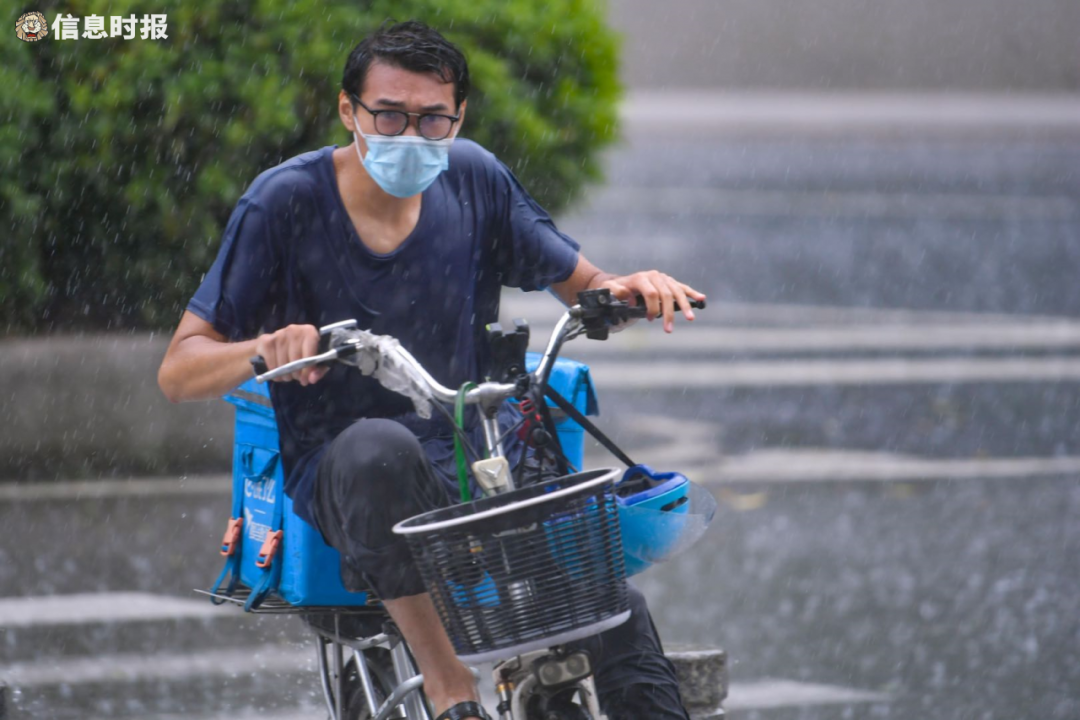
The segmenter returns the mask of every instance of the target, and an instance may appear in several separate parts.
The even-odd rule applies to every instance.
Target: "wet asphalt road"
[[[667,639],[722,645],[730,653],[733,682],[772,676],[884,692],[893,699],[886,703],[757,710],[734,715],[745,718],[1076,718],[1080,712],[1080,581],[1075,570],[1080,541],[1080,489],[1075,478],[943,481],[882,484],[861,483],[732,487],[722,501],[713,531],[701,547],[641,579]],[[749,496],[755,509],[745,509]]]
[[[625,149],[611,154],[607,187],[594,195],[591,207],[567,218],[562,226],[584,243],[584,251],[601,266],[628,270],[656,265],[704,291],[714,300],[1022,314],[1076,314],[1080,309],[1080,285],[1074,281],[1080,264],[1080,223],[1076,202],[1080,194],[1080,143],[1067,139],[979,137],[821,139],[816,141],[753,137],[710,139],[699,135],[680,140],[643,132],[633,137]]]
[[[1080,514],[1080,480],[1076,473],[1002,479],[937,477],[905,482],[807,482],[781,460],[775,484],[714,484],[721,502],[714,528],[699,548],[641,578],[666,639],[720,645],[730,652],[733,682],[781,678],[882,692],[889,702],[744,709],[732,708],[736,718],[1080,718]],[[654,136],[634,137],[631,151],[612,155],[610,183],[593,206],[564,222],[601,267],[659,266],[722,301],[774,306],[769,323],[788,328],[806,327],[786,306],[805,305],[914,311],[895,331],[918,337],[920,328],[953,313],[967,326],[986,321],[1025,325],[1043,315],[1072,321],[1080,308],[1080,143],[1069,139],[938,136],[803,140],[756,138],[676,140]],[[1080,384],[1073,379],[1016,381],[831,384],[602,390],[603,419],[648,462],[649,432],[624,420],[644,408],[657,425],[708,424],[697,443],[705,444],[694,477],[719,480],[722,458],[769,450],[830,449],[948,460],[1065,457],[1080,454]],[[727,362],[875,359],[898,360],[1075,358],[1077,347],[976,349],[958,341],[954,347],[929,350],[864,349],[826,353],[809,348],[794,352],[686,350],[681,359]],[[701,328],[744,324],[703,312],[687,335]],[[823,327],[865,324],[865,319],[848,318]],[[666,357],[659,340],[644,357]],[[602,352],[596,380],[603,388]]]
[[[719,380],[689,389],[604,387],[604,364],[648,375],[651,362],[671,358],[660,345],[624,351],[617,344],[589,355],[601,391],[602,425],[646,462],[666,450],[689,425],[705,429],[691,439],[689,469],[721,500],[714,528],[694,551],[639,578],[665,640],[725,647],[735,683],[773,678],[881,693],[878,702],[791,703],[773,709],[732,699],[732,718],[768,720],[846,718],[1080,718],[1080,485],[1077,474],[1046,471],[999,478],[952,476],[947,468],[916,479],[830,481],[803,477],[795,451],[833,450],[860,468],[857,450],[887,464],[902,456],[933,460],[1066,459],[1080,455],[1080,382],[1071,378],[842,383],[843,365],[833,369],[837,382],[778,385],[763,380],[732,388]],[[719,309],[724,301],[761,309],[747,318],[707,311],[678,333],[738,327],[836,330],[885,324],[907,338],[947,316],[959,326],[1026,326],[1046,316],[1070,323],[1080,306],[1080,142],[1071,137],[862,137],[857,138],[689,137],[639,133],[609,157],[609,184],[560,221],[599,266],[616,271],[656,265],[706,291]],[[212,579],[227,496],[212,494],[94,500],[0,501],[0,596],[134,589],[182,595]],[[1076,359],[1077,345],[971,347],[963,342],[930,350],[880,348],[775,351],[718,350],[690,342],[678,359],[710,363],[877,359],[917,364],[932,359]],[[725,480],[724,461],[778,451],[768,483]],[[827,320],[807,320],[798,306],[830,306]],[[911,310],[900,322],[874,312]]]

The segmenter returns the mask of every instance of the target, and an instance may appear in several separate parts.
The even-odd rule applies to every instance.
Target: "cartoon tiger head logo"
[[[47,36],[48,32],[46,20],[40,12],[30,12],[22,14],[16,23],[15,28],[16,34],[19,39],[28,42],[35,42],[40,40]]]

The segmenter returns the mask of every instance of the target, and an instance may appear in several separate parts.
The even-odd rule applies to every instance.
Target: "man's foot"
[[[451,671],[450,676],[431,681],[425,676],[424,691],[435,710],[437,719],[443,718],[448,712],[452,713],[443,720],[490,720],[479,703],[479,697],[476,690],[476,680],[471,670],[462,664]],[[454,710],[465,703],[473,703],[476,707],[464,707]]]
[[[490,716],[486,712],[479,702],[470,700],[454,704],[436,716],[436,720],[491,720]]]

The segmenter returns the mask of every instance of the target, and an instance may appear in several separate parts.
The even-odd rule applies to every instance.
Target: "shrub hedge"
[[[539,201],[553,211],[571,202],[587,180],[599,178],[598,152],[616,137],[617,38],[605,25],[602,0],[370,0],[366,2],[253,0],[222,3],[158,0],[150,5],[124,0],[66,0],[57,7],[39,6],[50,25],[50,37],[35,43],[22,43],[9,28],[0,38],[8,84],[0,98],[0,229],[0,334],[33,334],[72,329],[171,328],[218,250],[221,232],[238,198],[259,172],[296,154],[328,144],[352,142],[336,115],[336,97],[346,56],[360,38],[388,18],[425,20],[465,50],[475,85],[463,133],[491,149],[509,165]],[[167,13],[167,40],[117,38],[58,40],[52,24],[58,10],[80,17],[117,15]]]

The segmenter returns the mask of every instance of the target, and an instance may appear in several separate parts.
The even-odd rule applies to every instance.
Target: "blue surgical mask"
[[[448,168],[448,155],[453,137],[435,141],[417,136],[391,136],[362,134],[368,147],[366,157],[360,154],[359,141],[354,132],[358,157],[370,176],[388,194],[401,198],[411,197],[422,192],[431,185],[440,173]]]

